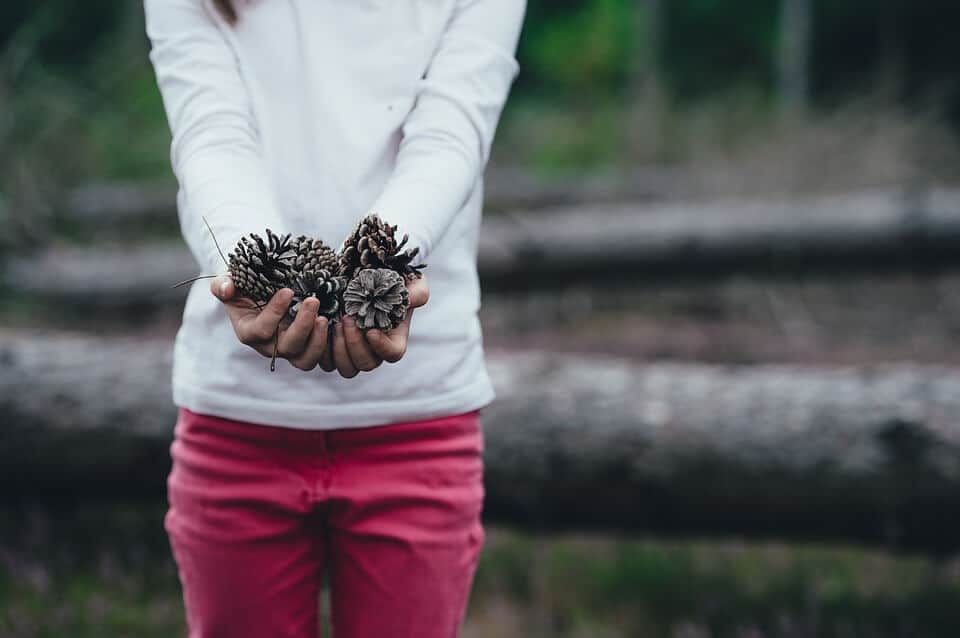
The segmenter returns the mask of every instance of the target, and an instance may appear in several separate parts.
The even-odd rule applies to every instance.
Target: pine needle
[[[178,288],[202,279],[216,278],[219,275],[198,275],[200,276],[193,277],[175,284],[170,288]]]
[[[271,358],[270,369],[271,373],[276,371],[276,363],[278,356],[279,327],[274,334],[274,340],[272,357]]]
[[[216,248],[222,259],[225,265],[229,266],[228,260],[226,258],[211,227],[208,221],[205,216],[201,216],[211,236]]]

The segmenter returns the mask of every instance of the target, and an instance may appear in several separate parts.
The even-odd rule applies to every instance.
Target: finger
[[[221,275],[212,279],[210,286],[211,293],[221,301],[224,302],[230,301],[236,293],[236,289],[231,277],[225,275]]]
[[[301,370],[308,371],[316,367],[323,357],[327,349],[328,337],[328,320],[324,317],[317,317],[314,321],[314,325],[308,341],[301,355],[290,359],[290,363]]]
[[[233,301],[223,303],[223,306],[234,328],[236,335],[243,342],[243,337],[249,329],[249,325],[255,320],[258,313],[257,309],[252,306],[248,307]]]
[[[263,343],[249,344],[249,346],[263,356],[272,359],[274,350],[273,341]]]
[[[248,298],[242,297],[231,277],[226,275],[222,275],[211,280],[211,293],[229,308],[234,307],[244,310],[255,310],[260,311],[258,305]]]
[[[412,310],[407,313],[406,319],[394,329],[386,333],[382,331],[374,329],[367,331],[366,338],[373,351],[384,360],[391,363],[399,361],[404,355],[406,351]]]
[[[375,354],[372,350],[365,337],[363,332],[358,328],[353,317],[345,316],[342,321],[345,340],[349,356],[357,369],[361,371],[370,371],[379,366],[382,362],[382,358]]]
[[[319,366],[326,372],[331,372],[335,370],[336,366],[333,359],[333,330],[328,330],[328,334],[326,344],[322,355],[319,362]]]
[[[270,301],[262,307],[259,313],[245,321],[238,327],[238,335],[243,343],[261,343],[273,339],[274,334],[278,328],[281,320],[285,317],[294,292],[287,287],[274,294]]]
[[[343,321],[335,325],[333,340],[333,358],[335,366],[339,373],[345,378],[353,378],[358,374],[358,370],[350,358],[347,349],[344,333]]]
[[[319,307],[319,302],[315,298],[310,298],[301,303],[298,313],[290,326],[281,332],[278,347],[278,355],[284,358],[288,358],[300,356],[305,348],[311,336]]]
[[[426,305],[429,299],[429,287],[425,275],[408,281],[407,285],[410,307],[417,308]]]
[[[251,330],[260,311],[249,300],[240,298],[234,298],[227,301],[222,302],[231,324],[239,341],[247,345],[253,345],[260,342],[253,339]]]

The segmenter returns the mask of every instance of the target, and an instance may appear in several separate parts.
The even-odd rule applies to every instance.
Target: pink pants
[[[183,589],[190,638],[316,638],[318,634],[318,600],[324,572],[329,572],[334,638],[451,638],[458,634],[484,537],[480,516],[484,493],[482,481],[482,432],[477,412],[446,418],[376,427],[310,431],[242,423],[180,410],[172,448],[173,468],[168,481],[169,510],[165,521]]]

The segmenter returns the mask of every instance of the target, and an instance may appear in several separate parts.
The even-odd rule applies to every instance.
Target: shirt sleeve
[[[402,128],[402,139],[394,172],[371,210],[410,235],[411,245],[420,247],[420,260],[424,259],[445,232],[476,186],[488,159],[493,136],[510,87],[518,72],[515,52],[525,10],[525,0],[459,0],[425,76],[421,81],[416,102]]]
[[[284,232],[266,169],[251,99],[228,39],[227,26],[200,0],[144,0],[146,30],[151,43],[150,54],[172,133],[171,162],[181,190],[181,223],[186,240],[204,262],[200,266],[222,273],[224,265],[201,218],[206,218],[224,250],[228,250],[246,233],[263,231],[266,226],[277,232]]]

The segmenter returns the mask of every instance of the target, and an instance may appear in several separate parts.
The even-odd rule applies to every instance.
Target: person
[[[228,251],[243,235],[266,230],[321,238],[336,247],[368,212],[398,226],[427,266],[425,278],[408,282],[412,310],[393,331],[362,331],[347,317],[333,323],[318,315],[315,300],[305,301],[293,322],[282,320],[293,291],[284,288],[258,310],[242,299],[228,276],[192,285],[174,347],[173,398],[180,410],[174,432],[165,524],[182,584],[189,635],[193,638],[317,636],[319,591],[329,578],[334,637],[455,637],[462,622],[484,535],[481,519],[483,435],[479,412],[494,396],[484,365],[476,261],[483,187],[482,175],[500,113],[518,69],[515,52],[525,9],[524,0],[144,0],[150,54],[172,133],[171,162],[179,183],[178,208],[182,235],[205,272],[226,271],[214,238]],[[280,360],[273,374],[263,358],[274,353],[274,335]]]

